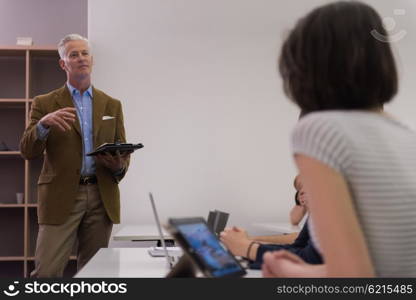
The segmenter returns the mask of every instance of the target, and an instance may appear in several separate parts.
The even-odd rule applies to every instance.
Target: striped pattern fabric
[[[416,277],[416,132],[403,124],[383,114],[364,111],[327,111],[309,114],[299,121],[292,135],[293,150],[294,154],[301,154],[316,159],[339,172],[345,179],[349,188],[367,243],[377,276],[384,277]],[[312,220],[310,222],[311,237],[319,250],[319,240],[314,232]]]

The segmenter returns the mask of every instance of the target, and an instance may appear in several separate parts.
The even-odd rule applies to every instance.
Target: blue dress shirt
[[[76,109],[77,115],[79,121],[82,134],[83,148],[83,158],[81,172],[81,176],[86,176],[95,174],[96,169],[95,162],[94,158],[90,156],[86,156],[86,153],[92,152],[94,147],[93,142],[93,107],[92,102],[93,100],[92,89],[91,85],[81,96],[81,92],[72,86],[67,81],[67,86],[69,90],[72,97],[73,102]],[[41,140],[45,140],[50,130],[41,125],[38,121],[37,128],[38,138]]]

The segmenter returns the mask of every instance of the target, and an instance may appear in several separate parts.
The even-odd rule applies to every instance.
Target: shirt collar
[[[74,87],[68,82],[66,82],[66,83],[72,97],[74,94],[75,93],[80,93],[79,90],[78,90]],[[92,100],[93,96],[92,91],[92,87],[90,84],[90,87],[85,91],[89,96]]]

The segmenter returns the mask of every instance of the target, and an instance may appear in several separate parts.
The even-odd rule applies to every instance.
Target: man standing
[[[26,159],[33,159],[44,154],[44,163],[38,182],[38,215],[39,231],[37,241],[35,259],[35,269],[32,273],[31,277],[61,277],[68,261],[74,244],[78,237],[77,265],[78,271],[101,247],[107,247],[113,223],[120,223],[120,201],[118,183],[124,176],[128,168],[129,155],[100,155],[95,159],[85,155],[103,143],[126,142],[121,103],[91,85],[91,75],[93,60],[87,39],[77,34],[69,34],[61,40],[58,47],[60,57],[59,64],[66,73],[67,81],[63,87],[34,99],[30,116],[30,123],[25,131],[20,144],[22,156]]]

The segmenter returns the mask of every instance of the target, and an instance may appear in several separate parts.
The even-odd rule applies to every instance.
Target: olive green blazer
[[[44,155],[44,163],[38,181],[38,224],[61,224],[66,221],[74,205],[79,183],[82,164],[82,141],[80,125],[78,116],[70,131],[62,132],[55,128],[51,129],[45,141],[38,140],[36,126],[40,119],[47,114],[66,107],[74,107],[71,95],[66,85],[61,88],[35,98],[32,105],[29,124],[25,130],[20,143],[21,154],[24,158],[30,160]],[[121,102],[93,87],[93,127],[94,149],[103,143],[126,142]],[[126,172],[117,178],[106,168],[97,164],[96,173],[100,195],[109,218],[115,223],[120,223],[120,197],[118,183]],[[115,117],[103,120],[103,116]]]

